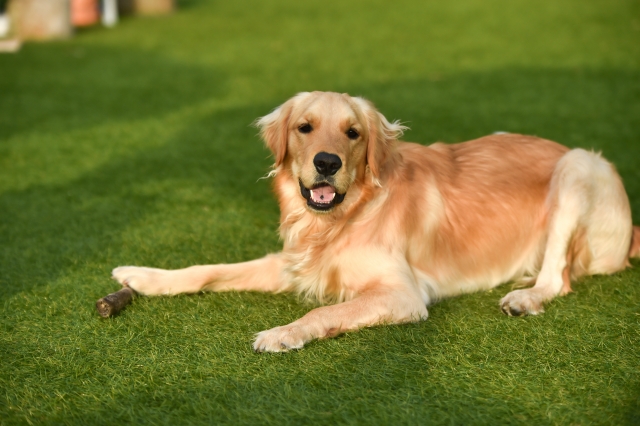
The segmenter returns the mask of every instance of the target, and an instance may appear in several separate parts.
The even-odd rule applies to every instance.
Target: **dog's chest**
[[[396,277],[405,275],[407,271],[400,271],[400,265],[407,265],[401,259],[400,255],[396,255],[387,248],[370,243],[366,244],[358,238],[354,238],[353,234],[345,234],[345,238],[340,238],[321,244],[312,244],[293,250],[284,251],[287,262],[285,269],[290,289],[320,302],[342,302],[353,298],[371,284],[385,281],[396,281]]]

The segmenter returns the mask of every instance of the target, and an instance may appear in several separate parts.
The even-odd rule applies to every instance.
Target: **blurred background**
[[[445,6],[436,2],[402,1],[391,6],[383,2],[348,1],[342,2],[220,2],[209,0],[0,0],[0,10],[5,10],[6,41],[62,39],[66,41],[32,43],[19,55],[1,57],[4,103],[24,99],[36,86],[38,94],[48,98],[47,120],[88,120],[102,108],[111,108],[102,118],[109,121],[116,114],[131,116],[159,107],[166,113],[178,111],[183,105],[239,103],[273,106],[300,90],[338,90],[363,95],[385,107],[383,112],[411,123],[424,143],[443,138],[451,141],[499,130],[541,133],[554,138],[554,127],[573,134],[569,139],[563,134],[557,135],[566,143],[600,144],[608,135],[594,133],[580,136],[578,119],[590,117],[611,124],[618,116],[611,108],[627,109],[621,96],[635,96],[640,30],[637,2],[624,0],[556,3],[495,0],[487,2],[468,0]],[[16,120],[31,124],[43,105],[13,104],[12,114],[3,114],[5,132],[17,125]],[[81,114],[64,113],[75,105],[83,110]],[[133,94],[148,89],[151,100]],[[434,132],[444,118],[445,127]],[[78,90],[65,86],[73,81]],[[575,104],[584,109],[572,113]],[[625,126],[610,126],[623,132]]]
[[[72,413],[119,412],[122,420],[137,421],[118,407],[118,401],[154,404],[175,399],[186,407],[213,386],[202,378],[223,375],[230,364],[238,366],[227,383],[254,383],[245,371],[261,371],[265,359],[246,355],[253,333],[292,320],[308,308],[274,295],[266,304],[252,295],[145,299],[133,303],[136,321],[97,322],[93,302],[116,288],[109,279],[110,269],[123,263],[173,268],[194,264],[244,261],[278,250],[278,208],[263,177],[272,161],[251,123],[300,91],[327,90],[368,97],[389,120],[399,119],[411,128],[403,139],[423,143],[464,141],[498,131],[533,134],[566,144],[601,151],[619,169],[629,193],[636,225],[640,221],[640,3],[635,0],[462,0],[450,1],[312,0],[228,1],[206,0],[0,0],[0,293],[2,313],[0,388],[4,390],[6,405],[0,404],[0,418],[64,421]],[[497,363],[458,376],[449,356],[444,354],[426,382],[404,377],[385,403],[370,395],[363,400],[362,411],[381,403],[390,414],[410,400],[454,423],[465,423],[465,407],[496,407],[495,400],[527,419],[581,419],[587,423],[625,423],[616,416],[638,395],[637,347],[623,339],[608,352],[589,351],[583,365],[588,375],[576,377],[573,363],[541,384],[537,375],[514,377],[511,388],[488,381],[490,377],[512,377]],[[429,322],[419,326],[424,342],[407,327],[385,330],[411,350],[437,358],[440,344],[450,348],[458,332],[437,321],[461,302],[437,305]],[[618,320],[637,330],[637,313],[621,314],[636,308],[638,299],[613,296],[616,277],[578,288],[584,310],[610,299],[615,319],[603,319],[600,335],[619,332]],[[132,358],[147,350],[125,336],[143,335],[150,346],[158,342],[154,329],[162,336],[181,336],[165,346],[174,349],[184,342],[204,348],[198,357],[175,350],[164,355],[166,371],[98,372],[105,365],[136,365],[145,363]],[[353,354],[354,368],[368,365],[373,371],[388,365],[378,357],[377,330],[316,345],[299,358],[321,354],[333,360],[333,349],[349,351],[371,340],[370,365]],[[506,325],[497,306],[497,294],[467,298],[467,312],[487,312],[504,331],[486,351],[501,347],[517,325]],[[553,346],[568,364],[576,354],[562,334],[550,344],[554,316],[539,317],[541,351]],[[166,319],[178,312],[222,332],[180,334]],[[489,389],[476,400],[448,386],[450,375],[474,389]],[[260,397],[266,406],[279,406],[281,395],[266,383]],[[160,387],[153,391],[153,377],[173,377],[179,393]],[[479,348],[485,335],[458,341],[461,353]],[[228,394],[221,405],[242,409],[244,398]],[[326,396],[339,406],[348,397],[330,390]],[[162,410],[148,414],[158,422],[168,422]],[[215,339],[222,339],[215,357],[208,355]],[[590,324],[577,313],[565,321]],[[367,374],[348,374],[358,386]],[[545,391],[519,396],[526,386]],[[532,349],[531,363],[547,359]],[[594,370],[606,360],[613,362],[611,369]],[[296,372],[303,379],[309,366],[301,364]],[[507,413],[490,412],[489,423]],[[569,308],[572,298],[553,302]],[[217,303],[222,316],[207,308]],[[213,358],[229,361],[222,368]],[[552,371],[537,363],[537,371]]]
[[[221,2],[210,0],[19,0],[0,0],[9,28],[4,42],[51,39],[64,41],[31,43],[18,55],[0,57],[4,106],[11,102],[12,113],[3,114],[2,128],[7,133],[21,124],[31,126],[40,114],[63,125],[67,120],[89,122],[96,114],[109,121],[121,114],[132,117],[153,109],[153,114],[175,112],[186,105],[262,104],[267,110],[300,90],[337,90],[362,95],[383,106],[383,113],[409,122],[423,143],[441,139],[453,141],[499,130],[539,133],[572,144],[600,145],[615,136],[592,131],[582,134],[582,118],[610,124],[623,118],[614,109],[628,110],[625,96],[635,96],[640,30],[637,2],[626,0],[561,3],[494,0],[486,2],[467,0],[445,5],[438,2],[401,1],[391,6],[384,2],[347,1],[341,2]],[[28,104],[29,93],[48,98],[46,103]],[[627,133],[625,124],[609,127]],[[150,99],[135,94],[144,90]]]

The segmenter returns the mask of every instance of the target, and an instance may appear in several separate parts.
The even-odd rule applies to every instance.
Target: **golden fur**
[[[264,140],[275,156],[274,185],[281,211],[282,252],[253,261],[231,265],[203,265],[172,271],[139,267],[116,267],[113,278],[145,295],[227,290],[294,291],[331,305],[317,308],[293,323],[259,333],[253,346],[256,351],[281,351],[301,347],[308,341],[383,322],[399,323],[427,318],[427,306],[440,298],[490,288],[515,279],[536,284],[530,288],[513,291],[501,300],[501,310],[510,315],[542,313],[544,303],[571,290],[570,281],[584,274],[608,274],[626,268],[629,256],[640,256],[640,228],[632,226],[628,199],[615,169],[597,154],[579,149],[571,150],[554,142],[530,136],[510,134],[494,135],[455,145],[438,143],[428,146],[397,141],[405,127],[389,121],[366,100],[335,93],[315,92],[299,94],[257,122]]]

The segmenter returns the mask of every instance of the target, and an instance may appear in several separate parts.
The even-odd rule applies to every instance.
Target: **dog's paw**
[[[500,305],[503,312],[508,315],[511,316],[536,315],[544,312],[544,306],[543,308],[544,299],[535,289],[532,288],[528,289],[516,290],[509,293],[500,301]]]
[[[258,333],[253,345],[253,349],[257,352],[285,352],[294,349],[301,349],[306,342],[310,341],[312,337],[310,333],[306,331],[300,326],[291,324],[284,326],[278,327]]]
[[[112,278],[124,286],[128,286],[141,295],[156,295],[169,294],[170,290],[164,285],[165,277],[168,271],[153,268],[129,266],[116,267],[112,272]]]

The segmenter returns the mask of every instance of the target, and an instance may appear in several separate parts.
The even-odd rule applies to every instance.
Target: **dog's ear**
[[[355,98],[362,108],[367,121],[368,130],[367,153],[367,164],[371,172],[376,179],[380,177],[383,165],[390,153],[394,148],[398,140],[408,128],[400,124],[399,121],[390,122],[376,109],[372,103],[362,98]]]
[[[274,155],[275,159],[274,169],[278,168],[283,162],[286,155],[288,134],[288,123],[292,107],[287,102],[274,110],[271,113],[256,120],[255,125],[260,129],[260,134],[266,145]]]
[[[266,145],[274,155],[275,159],[274,169],[277,169],[283,163],[286,156],[289,126],[291,115],[294,107],[303,96],[308,94],[304,92],[295,96],[274,110],[269,114],[256,120],[254,124],[259,128],[260,134]]]

